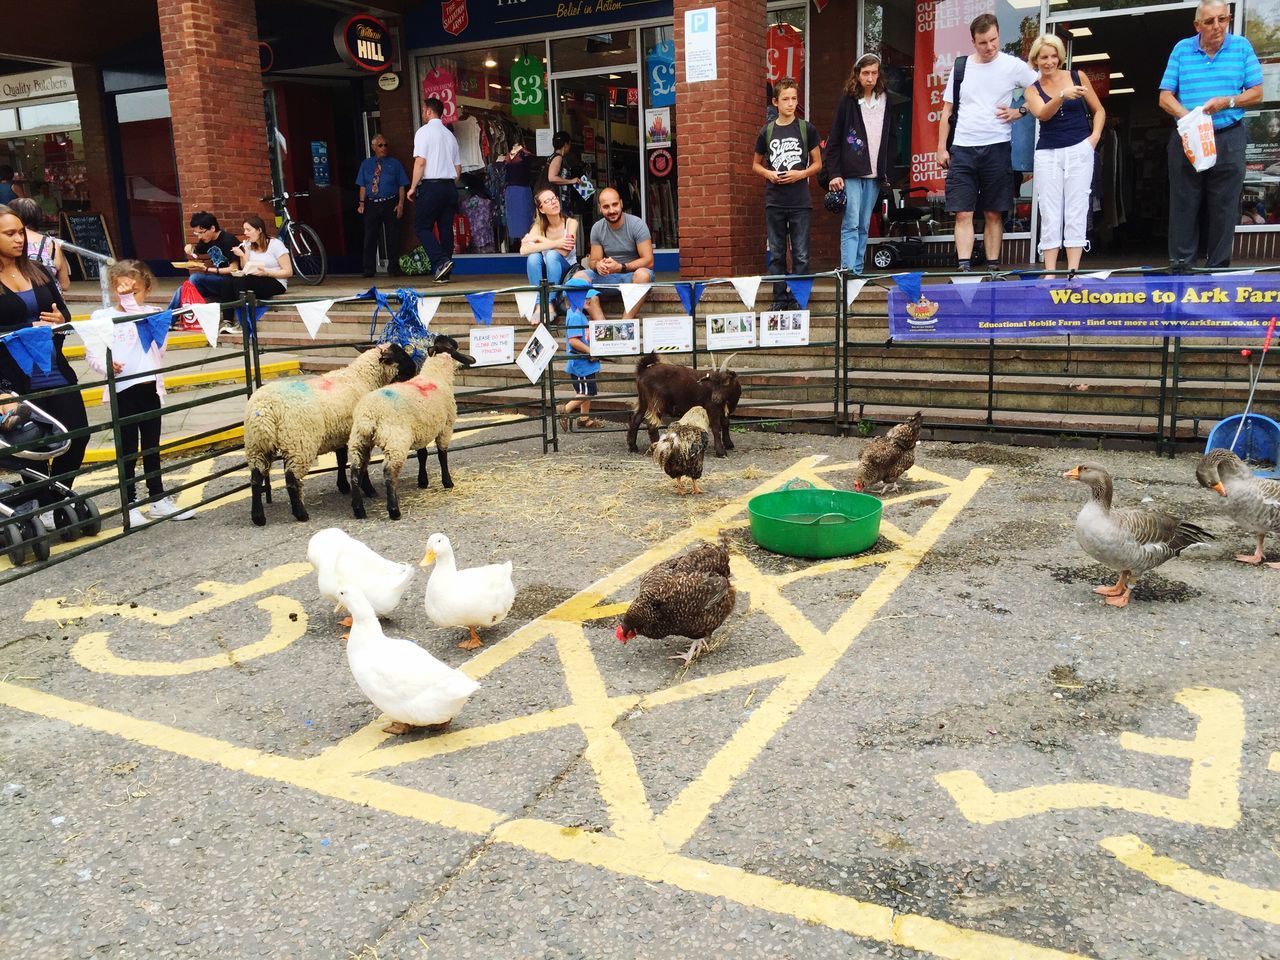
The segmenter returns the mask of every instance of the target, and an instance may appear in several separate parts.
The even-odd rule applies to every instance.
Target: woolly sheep
[[[388,514],[393,521],[401,518],[397,488],[398,478],[411,450],[417,450],[419,465],[418,487],[427,487],[426,447],[435,442],[443,486],[448,489],[454,486],[448,469],[447,452],[457,411],[453,391],[455,362],[470,366],[475,359],[459,351],[457,342],[446,335],[437,335],[420,372],[410,380],[375,390],[361,398],[356,405],[347,446],[350,452],[352,509],[355,517],[363,519],[366,515],[362,494],[372,494],[367,469],[374,446],[382,448]]]
[[[338,463],[337,485],[340,493],[348,493],[346,468],[348,435],[357,401],[371,390],[414,375],[416,366],[411,356],[398,344],[385,344],[368,349],[344,368],[319,377],[275,381],[262,386],[249,397],[245,410],[244,437],[246,459],[251,470],[252,505],[251,515],[254,525],[263,526],[266,522],[263,501],[264,492],[269,495],[271,461],[278,456],[284,461],[286,486],[293,515],[298,522],[310,519],[303,500],[303,480],[319,455],[336,451]]]

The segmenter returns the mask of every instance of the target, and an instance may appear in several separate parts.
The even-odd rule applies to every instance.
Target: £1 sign
[[[648,90],[647,105],[651,107],[674,106],[676,101],[675,88],[675,45],[673,41],[667,40],[659,43],[649,50],[646,56],[646,71],[648,78]]]
[[[766,52],[766,76],[769,82],[775,84],[783,78],[794,78],[798,83],[803,81],[804,60],[803,39],[799,30],[789,24],[779,23],[770,27],[767,33]]]
[[[422,82],[422,92],[423,100],[434,98],[439,100],[443,107],[441,120],[447,124],[454,122],[457,118],[456,86],[455,75],[450,71],[437,67],[428,71],[424,76]]]
[[[510,74],[511,103],[513,116],[543,116],[545,109],[545,89],[543,65],[539,60],[526,56],[514,61]]]

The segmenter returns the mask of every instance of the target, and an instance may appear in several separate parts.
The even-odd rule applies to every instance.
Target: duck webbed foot
[[[412,725],[398,721],[394,721],[383,728],[383,732],[394,735],[403,735],[411,732],[417,728]]]
[[[469,639],[458,644],[459,649],[470,650],[478,649],[483,646],[483,642],[478,635],[474,626],[469,627],[470,633]]]

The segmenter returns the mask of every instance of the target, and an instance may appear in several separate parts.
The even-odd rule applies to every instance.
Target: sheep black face
[[[402,382],[410,379],[417,374],[417,367],[411,355],[399,344],[389,343],[381,345],[382,362],[387,366],[396,370],[392,382]]]
[[[471,356],[460,351],[458,341],[444,334],[436,334],[435,338],[428,351],[432,356],[442,353],[447,353],[459,363],[468,367],[475,363],[475,359]]]

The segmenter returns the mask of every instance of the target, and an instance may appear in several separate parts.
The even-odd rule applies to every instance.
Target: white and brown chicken
[[[900,490],[899,479],[915,464],[915,449],[919,441],[923,413],[918,411],[902,423],[894,426],[885,436],[871,439],[862,448],[858,466],[855,470],[853,485],[855,491],[862,492],[871,486],[878,486],[881,492],[896,492]]]
[[[691,481],[691,492],[698,495],[704,492],[698,483],[702,476],[705,453],[711,441],[709,418],[706,410],[701,405],[695,405],[678,420],[669,425],[666,432],[651,448],[652,456],[668,476],[675,480],[677,494],[685,495],[685,479]]]

